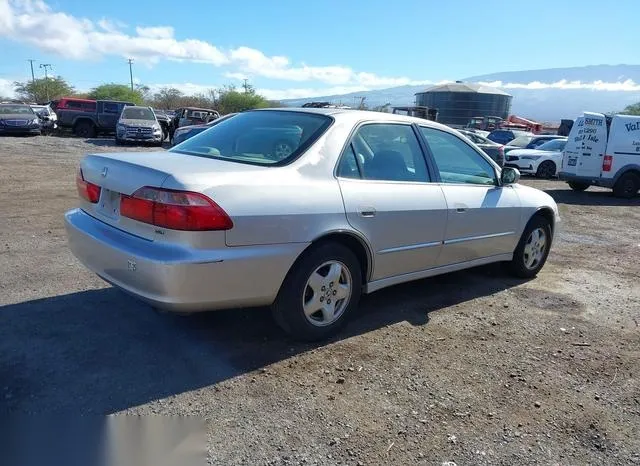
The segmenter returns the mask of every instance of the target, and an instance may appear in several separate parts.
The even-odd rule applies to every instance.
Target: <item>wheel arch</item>
[[[94,121],[90,118],[85,116],[79,116],[74,119],[72,127],[73,126],[74,130],[79,124],[84,123],[88,123],[95,127],[96,125]]]
[[[551,207],[547,206],[544,206],[537,209],[534,213],[529,220],[529,223],[535,216],[540,216],[544,218],[549,221],[551,228],[553,235],[555,231],[555,213]]]
[[[326,242],[335,242],[343,245],[350,249],[356,256],[361,266],[362,280],[363,287],[368,282],[373,270],[373,256],[372,251],[368,243],[364,237],[357,233],[349,230],[336,230],[324,233],[320,236],[314,239],[301,255],[309,249]]]
[[[629,173],[635,174],[636,176],[640,178],[640,164],[629,164],[620,168],[614,176],[612,185],[615,185],[620,178],[625,175]]]

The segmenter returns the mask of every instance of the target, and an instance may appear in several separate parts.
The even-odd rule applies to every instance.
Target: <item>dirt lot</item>
[[[218,312],[189,318],[157,315],[151,309],[114,290],[79,265],[66,246],[62,215],[77,203],[74,182],[76,165],[84,152],[114,151],[110,140],[0,138],[0,413],[154,413],[204,416],[207,420],[210,462],[216,464],[510,464],[640,464],[640,200],[620,201],[603,189],[574,194],[562,182],[523,181],[548,192],[559,202],[563,222],[549,261],[538,278],[527,282],[508,278],[499,267],[485,267],[387,289],[365,298],[357,315],[340,338],[317,346],[292,342],[277,329],[264,309]]]

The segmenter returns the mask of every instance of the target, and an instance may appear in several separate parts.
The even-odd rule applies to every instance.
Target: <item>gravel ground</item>
[[[108,139],[36,138],[0,138],[0,413],[97,413],[174,414],[204,416],[208,427],[209,462],[216,464],[521,464],[640,464],[640,200],[618,201],[608,191],[592,188],[583,193],[572,193],[563,182],[526,179],[522,182],[548,191],[559,203],[563,222],[548,263],[536,280],[522,281],[509,278],[495,265],[386,289],[364,298],[359,312],[342,335],[328,343],[313,345],[291,342],[274,326],[266,309],[216,312],[189,318],[156,314],[148,307],[118,292],[80,266],[66,246],[62,214],[77,203],[73,176],[83,153],[117,150]]]

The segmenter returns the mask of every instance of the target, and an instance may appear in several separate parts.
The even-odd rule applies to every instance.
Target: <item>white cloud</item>
[[[10,98],[15,96],[13,81],[1,78],[0,79],[0,97],[10,97]]]
[[[155,27],[137,27],[135,36],[122,32],[120,23],[102,19],[97,24],[87,19],[79,18],[60,12],[54,11],[41,0],[0,0],[0,36],[30,44],[45,52],[62,56],[71,59],[83,60],[112,55],[137,58],[141,60],[154,62],[163,58],[204,62],[218,66],[228,62],[227,56],[215,46],[206,42],[194,39],[180,40],[175,39],[173,28],[165,26]]]
[[[599,91],[623,91],[636,92],[640,91],[640,84],[635,83],[632,79],[628,79],[621,82],[605,82],[600,80],[588,82],[561,80],[553,83],[546,83],[535,81],[528,83],[503,83],[502,81],[484,82],[480,84],[495,87],[499,87],[505,89],[528,89],[532,90],[553,89],[569,90],[573,89],[577,89]]]
[[[42,0],[0,0],[0,36],[32,45],[45,52],[76,60],[88,60],[108,56],[132,57],[148,64],[156,63],[163,59],[207,63],[216,66],[228,65],[236,69],[228,71],[227,76],[234,79],[257,77],[298,82],[314,81],[333,86],[363,86],[369,88],[387,87],[405,84],[420,83],[403,77],[382,77],[368,72],[357,72],[349,67],[341,65],[314,66],[303,63],[293,65],[287,57],[280,55],[267,56],[259,50],[245,46],[224,50],[208,42],[196,39],[176,40],[173,26],[135,27],[135,34],[125,32],[126,25],[118,21],[103,18],[96,22],[54,10]]]
[[[139,36],[147,38],[158,39],[169,39],[173,38],[174,34],[174,28],[170,26],[159,26],[157,27],[136,27],[136,31]]]

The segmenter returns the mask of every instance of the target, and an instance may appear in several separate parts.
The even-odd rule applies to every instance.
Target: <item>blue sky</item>
[[[440,1],[428,0],[315,0],[284,0],[235,2],[140,0],[0,0],[0,94],[7,91],[12,81],[30,77],[28,58],[36,59],[36,73],[41,75],[40,63],[52,63],[54,71],[82,90],[107,82],[129,82],[128,57],[134,57],[134,80],[152,86],[174,85],[189,93],[226,84],[239,84],[244,76],[258,89],[272,98],[297,97],[389,87],[404,84],[420,84],[502,71],[637,62],[637,19],[640,15],[640,0],[529,1],[473,0]]]

